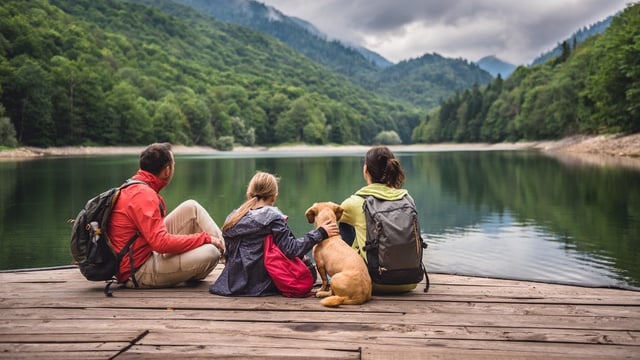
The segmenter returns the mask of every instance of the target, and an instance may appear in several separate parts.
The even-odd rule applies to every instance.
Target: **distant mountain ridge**
[[[615,15],[614,15],[593,24],[588,27],[584,27],[576,32],[571,36],[563,41],[559,41],[557,45],[553,49],[538,56],[531,62],[531,66],[539,65],[544,63],[553,58],[559,57],[562,53],[562,42],[566,42],[574,49],[576,44],[581,42],[594,35],[602,33],[609,27]]]
[[[517,66],[506,62],[500,59],[493,55],[489,55],[491,56],[486,56],[476,62],[477,65],[482,69],[490,73],[494,77],[500,75],[503,79],[508,77],[515,70]]]

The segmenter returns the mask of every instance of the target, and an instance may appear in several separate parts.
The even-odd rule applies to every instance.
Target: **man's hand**
[[[215,236],[211,235],[210,237],[211,239],[211,243],[219,250],[221,254],[224,254],[225,249],[224,240],[221,239]]]

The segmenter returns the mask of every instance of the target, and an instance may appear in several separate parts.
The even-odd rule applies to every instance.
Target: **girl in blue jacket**
[[[314,245],[331,236],[338,235],[339,231],[336,223],[327,223],[309,232],[299,239],[295,237],[286,222],[287,217],[278,208],[274,207],[278,194],[278,178],[271,174],[264,172],[257,172],[249,182],[246,194],[247,199],[240,207],[229,214],[222,228],[222,233],[226,246],[225,256],[226,264],[220,276],[210,287],[210,293],[227,296],[261,296],[279,294],[264,265],[264,240],[267,235],[272,234],[275,243],[288,258],[302,257],[312,249]]]

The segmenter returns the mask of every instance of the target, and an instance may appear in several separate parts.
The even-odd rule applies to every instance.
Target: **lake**
[[[534,150],[484,151],[396,152],[407,174],[406,186],[416,201],[423,234],[429,246],[425,254],[427,269],[432,272],[593,286],[618,287],[639,289],[640,283],[640,170],[621,166],[597,166],[564,162]],[[139,168],[136,155],[0,160],[0,270],[70,265],[72,261],[69,249],[70,226],[67,221],[75,216],[89,198],[110,187],[117,186]],[[289,217],[289,224],[298,237],[311,229],[303,214],[314,201],[340,202],[364,184],[362,174],[363,152],[297,153],[296,152],[262,152],[216,153],[212,155],[176,155],[176,174],[171,184],[162,191],[169,211],[186,198],[196,199],[205,206],[220,226],[229,212],[243,202],[248,181],[257,169],[271,172],[281,177],[277,206]]]

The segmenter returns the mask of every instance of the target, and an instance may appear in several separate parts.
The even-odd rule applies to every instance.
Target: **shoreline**
[[[612,162],[627,164],[640,168],[640,133],[628,135],[602,135],[594,136],[578,135],[565,138],[561,140],[488,144],[490,143],[450,143],[428,144],[394,145],[388,146],[393,152],[422,151],[489,151],[512,150],[525,150],[529,149],[538,150],[560,158],[564,161],[574,161],[578,160],[591,163]],[[72,146],[70,147],[53,147],[49,148],[23,147],[5,150],[0,150],[0,160],[14,160],[66,156],[109,155],[138,155],[146,146],[102,146],[98,147]],[[236,146],[232,151],[221,151],[207,146],[195,146],[173,145],[174,154],[185,155],[193,155],[251,153],[270,153],[349,152],[364,152],[371,147],[367,145],[322,145],[292,144],[269,147],[250,147]]]
[[[371,147],[367,145],[324,145],[290,144],[270,147],[262,146],[249,147],[243,146],[236,146],[230,151],[224,151],[205,146],[196,146],[172,145],[174,154],[181,155],[216,154],[251,153],[263,153],[270,152],[274,153],[291,152],[365,152]],[[67,147],[53,147],[47,148],[27,147],[5,150],[0,150],[0,158],[28,158],[93,155],[138,155],[146,146],[98,146],[94,147],[80,146],[69,146]],[[391,145],[388,147],[394,151],[443,151],[496,150],[516,150],[540,147],[539,143],[529,142],[521,143],[500,143],[496,144],[478,143],[467,143],[459,144],[453,143],[431,144]],[[545,143],[544,148],[549,147]]]

